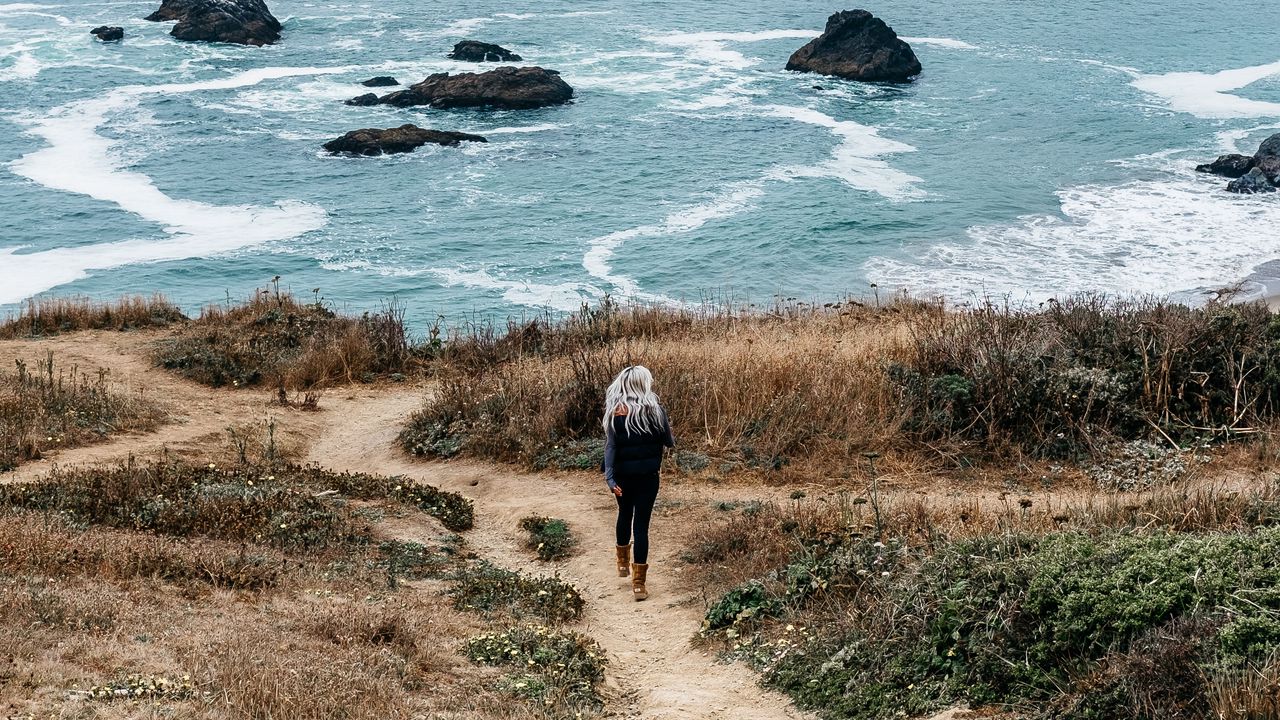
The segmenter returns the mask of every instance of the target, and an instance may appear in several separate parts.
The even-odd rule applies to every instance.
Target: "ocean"
[[[0,314],[42,292],[109,297],[160,291],[187,309],[246,296],[278,275],[282,286],[354,312],[399,300],[416,324],[475,313],[492,316],[575,309],[605,296],[671,303],[725,297],[762,303],[779,296],[811,301],[903,290],[962,303],[989,296],[1031,303],[1068,293],[1158,294],[1199,303],[1208,291],[1242,282],[1245,295],[1263,290],[1250,276],[1259,265],[1280,259],[1280,198],[1228,195],[1224,179],[1193,173],[1193,166],[1225,152],[1249,152],[1280,127],[1280,55],[1269,29],[1280,26],[1280,4],[1251,2],[1156,4],[1134,0],[883,2],[869,8],[912,44],[925,70],[910,86],[862,84],[782,70],[790,53],[818,33],[835,7],[791,0],[727,3],[642,2],[268,0],[284,27],[282,43],[264,48],[185,43],[168,37],[169,24],[142,21],[158,1],[4,3],[0,0],[0,301]],[[463,38],[499,43],[524,56],[524,63],[558,70],[577,93],[573,104],[528,112],[345,107],[366,77],[391,74],[407,85],[435,72],[484,69],[444,57]],[[350,129],[407,124],[484,134],[490,142],[377,158],[331,157],[320,146]],[[101,44],[87,32],[101,23],[125,27],[123,43]]]

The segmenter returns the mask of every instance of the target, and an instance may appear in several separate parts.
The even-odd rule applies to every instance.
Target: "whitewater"
[[[574,310],[608,295],[648,302],[691,303],[709,294],[763,302],[777,295],[823,301],[876,286],[965,302],[995,295],[1033,303],[1072,292],[1153,293],[1198,302],[1249,278],[1254,269],[1280,257],[1268,234],[1280,215],[1276,198],[1232,196],[1192,167],[1224,152],[1247,152],[1280,127],[1280,53],[1261,44],[1227,42],[1241,29],[1280,21],[1278,8],[1226,6],[1157,14],[1136,0],[1015,9],[992,0],[896,3],[884,17],[917,52],[926,71],[910,86],[862,84],[782,70],[790,53],[820,31],[830,9],[790,1],[690,8],[647,3],[478,2],[455,8],[392,0],[375,5],[347,0],[271,1],[285,38],[267,49],[183,43],[166,36],[168,25],[144,22],[155,2],[51,1],[0,4],[0,170],[0,312],[42,292],[95,296],[163,292],[187,308],[246,295],[276,276],[301,293],[317,288],[333,305],[359,310],[402,299],[414,319]],[[557,70],[578,92],[571,106],[508,112],[347,107],[341,101],[366,91],[358,81],[379,74],[414,83],[431,73],[478,70],[444,56],[462,38],[503,43],[537,65]],[[350,129],[408,124],[483,134],[490,142],[375,159],[330,157],[319,146]],[[100,23],[124,26],[126,41],[107,46],[87,33]]]

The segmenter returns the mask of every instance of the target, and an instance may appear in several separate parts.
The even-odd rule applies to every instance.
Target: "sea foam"
[[[511,304],[539,308],[549,308],[568,312],[580,310],[583,304],[599,299],[604,295],[600,289],[589,284],[569,282],[557,284],[543,283],[502,278],[483,270],[468,270],[453,268],[441,268],[428,271],[440,279],[445,286],[460,286],[501,291],[504,300]]]
[[[1280,61],[1268,64],[1221,71],[1216,73],[1176,72],[1161,74],[1143,74],[1127,68],[1116,68],[1134,76],[1131,85],[1142,91],[1160,97],[1171,109],[1206,119],[1254,118],[1280,116],[1280,103],[1260,101],[1229,94],[1266,78],[1280,75]]]
[[[768,105],[760,109],[771,114],[804,123],[827,128],[840,139],[829,160],[812,166],[797,165],[777,167],[772,172],[773,176],[782,179],[807,178],[829,178],[836,179],[858,190],[876,193],[890,199],[899,200],[920,197],[925,193],[915,186],[922,179],[893,168],[880,158],[884,155],[913,152],[917,149],[907,144],[881,137],[876,128],[851,121],[841,121],[812,108],[777,105]]]
[[[159,189],[147,175],[122,168],[113,141],[97,133],[110,114],[134,107],[143,96],[241,88],[270,79],[341,72],[345,68],[269,68],[247,71],[214,80],[120,88],[103,97],[67,104],[32,122],[28,132],[45,140],[49,145],[10,163],[13,172],[49,188],[100,199],[162,226],[169,237],[161,240],[131,240],[21,253],[15,248],[0,248],[0,304],[17,302],[34,294],[85,277],[88,272],[131,264],[211,256],[267,242],[291,238],[323,227],[327,217],[321,207],[283,200],[270,207],[245,205],[225,206],[173,198]]]
[[[1280,224],[1280,206],[1264,196],[1240,196],[1222,192],[1218,179],[1195,174],[1186,162],[1170,157],[1161,168],[1169,179],[1157,181],[1137,180],[1118,185],[1083,185],[1058,192],[1062,215],[1031,215],[1007,224],[975,226],[966,231],[967,238],[910,249],[911,259],[875,258],[864,265],[869,281],[925,293],[938,292],[954,301],[976,292],[1037,301],[1074,292],[1091,291],[1162,295],[1218,286],[1227,278],[1245,276],[1261,258],[1274,256],[1274,242],[1269,233],[1258,230]]]
[[[960,40],[948,38],[924,37],[901,37],[900,39],[910,44],[920,44],[960,50],[977,50],[981,48]]]
[[[741,70],[749,68],[759,63],[759,59],[747,57],[740,52],[727,48],[728,43],[748,43],[779,39],[796,38],[813,38],[819,33],[809,30],[770,30],[754,32],[712,32],[674,33],[651,36],[645,39],[655,43],[685,48],[688,57],[722,68]]]

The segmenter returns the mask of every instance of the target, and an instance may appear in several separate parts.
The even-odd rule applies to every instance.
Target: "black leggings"
[[[616,525],[616,539],[619,546],[627,545],[631,540],[634,529],[634,563],[646,565],[649,545],[648,538],[649,524],[659,488],[659,476],[655,474],[647,477],[618,478],[616,482],[624,493],[616,498],[619,510]]]

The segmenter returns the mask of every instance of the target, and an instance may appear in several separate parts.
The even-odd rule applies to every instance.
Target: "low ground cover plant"
[[[603,680],[606,662],[604,653],[596,642],[583,635],[534,624],[512,626],[502,631],[474,636],[466,642],[465,653],[474,663],[513,668],[515,672],[505,680],[505,689],[514,694],[529,699],[555,717],[580,717],[582,712],[597,712],[604,706],[596,686]]]
[[[560,560],[570,556],[576,544],[576,540],[572,534],[566,521],[542,516],[529,516],[520,520],[520,528],[527,532],[526,547],[536,552],[539,558],[544,561]]]
[[[450,591],[457,608],[479,612],[491,617],[508,617],[518,620],[535,619],[548,623],[570,622],[580,617],[585,605],[584,599],[576,588],[555,576],[534,577],[500,568],[482,560],[461,568],[453,578],[453,585]]]
[[[307,549],[370,543],[369,522],[354,512],[344,498],[386,501],[415,507],[438,518],[450,529],[470,528],[472,504],[463,497],[427,486],[410,485],[405,481],[366,475],[334,473],[313,467],[199,464],[159,461],[60,470],[37,482],[0,485],[0,509],[52,513],[74,524],[137,530],[178,537],[199,536],[222,540],[253,542],[285,549]]]
[[[1280,651],[1280,572],[1272,560],[1280,542],[1280,518],[1274,485],[1255,491],[1152,496],[1134,504],[1075,509],[1018,507],[985,514],[974,508],[930,509],[909,505],[887,508],[882,534],[855,519],[851,508],[805,502],[766,507],[747,522],[739,512],[696,538],[686,559],[708,581],[725,589],[708,604],[702,633],[710,641],[761,669],[763,682],[824,717],[870,719],[925,714],[959,703],[1016,708],[1026,717],[1096,719],[1250,717],[1231,708],[1264,705],[1280,685],[1257,683]],[[746,566],[735,576],[714,569],[729,563]]]

